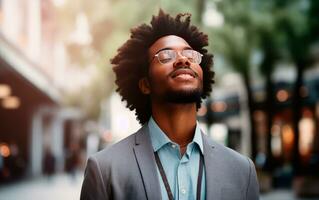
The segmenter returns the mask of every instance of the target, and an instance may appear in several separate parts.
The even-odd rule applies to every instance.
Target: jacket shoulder
[[[90,156],[87,162],[81,195],[81,199],[102,199],[130,199],[146,199],[145,196],[143,187],[143,183],[140,175],[138,165],[135,159],[134,152],[134,147],[136,143],[136,136],[139,132],[139,131],[118,142]]]
[[[246,169],[249,168],[250,162],[250,158],[249,158],[246,156],[241,154],[234,150],[219,143],[212,140],[209,136],[205,135],[204,134],[204,139],[212,146],[214,147],[214,155],[212,156],[216,156],[218,159],[219,160],[225,164],[232,166],[234,166]]]
[[[131,151],[135,143],[135,137],[137,133],[137,131],[129,136],[123,139],[116,143],[106,147],[98,152],[91,155],[90,157],[94,157],[98,162],[103,161],[110,161],[118,159],[121,159],[121,156],[123,156]]]
[[[212,150],[207,149],[204,153],[208,153],[207,158],[209,158],[210,168],[209,170],[217,173],[209,173],[212,177],[217,176],[222,183],[221,187],[228,188],[232,188],[241,191],[241,192],[245,198],[242,199],[253,200],[257,200],[259,193],[259,187],[255,167],[251,159],[221,144],[215,142],[206,135],[204,137],[205,142]]]

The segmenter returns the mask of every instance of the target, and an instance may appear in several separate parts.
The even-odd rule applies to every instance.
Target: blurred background
[[[127,136],[137,130],[140,126],[135,119],[134,113],[129,111],[114,90],[114,74],[109,60],[116,54],[116,50],[128,39],[130,29],[142,23],[149,23],[151,16],[158,13],[159,7],[173,15],[181,12],[192,12],[192,22],[209,35],[210,44],[208,48],[215,56],[216,83],[211,96],[204,102],[198,113],[198,119],[203,130],[215,140],[251,158],[255,163],[260,183],[261,200],[319,199],[319,1],[315,0],[159,0],[107,0],[101,1],[79,0],[0,0],[0,200],[21,199],[79,199],[81,184],[86,160],[89,155]]]

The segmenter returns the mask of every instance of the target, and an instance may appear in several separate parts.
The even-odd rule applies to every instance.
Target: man
[[[108,148],[90,157],[88,161],[81,193],[81,200],[123,199],[150,200],[164,199],[239,200],[258,200],[258,184],[255,169],[251,160],[213,141],[200,131],[196,118],[196,111],[200,107],[201,99],[206,97],[211,93],[214,74],[211,70],[213,56],[204,48],[208,43],[207,35],[199,31],[197,27],[190,25],[190,14],[179,14],[174,18],[160,10],[159,15],[153,17],[150,25],[144,24],[132,30],[130,39],[118,50],[118,54],[112,59],[116,76],[117,91],[127,103],[127,107],[131,110],[135,110],[137,118],[143,127],[132,135]]]

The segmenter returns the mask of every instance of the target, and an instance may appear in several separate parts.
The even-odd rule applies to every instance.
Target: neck
[[[174,142],[181,146],[185,146],[192,141],[194,136],[196,125],[196,103],[186,104],[160,104],[152,103],[152,116],[158,125],[169,138]]]

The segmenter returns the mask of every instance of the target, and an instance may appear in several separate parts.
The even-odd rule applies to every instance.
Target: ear
[[[149,82],[147,78],[145,77],[139,80],[139,88],[142,93],[146,95],[150,94],[151,91]]]

